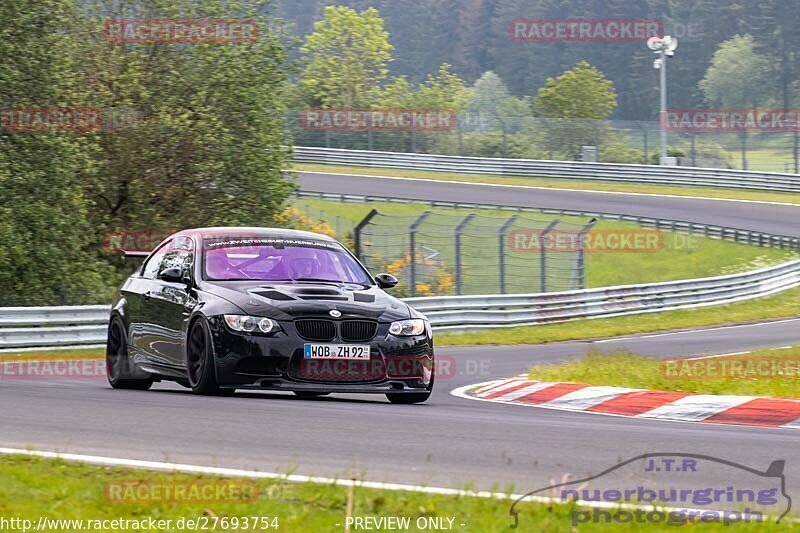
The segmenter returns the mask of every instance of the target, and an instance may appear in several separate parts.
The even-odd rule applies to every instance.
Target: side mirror
[[[375,276],[375,280],[381,289],[387,289],[395,287],[398,283],[398,279],[390,274],[382,273]]]
[[[182,269],[178,267],[173,267],[163,270],[158,276],[159,279],[167,282],[178,283],[185,283],[187,280],[183,275]]]

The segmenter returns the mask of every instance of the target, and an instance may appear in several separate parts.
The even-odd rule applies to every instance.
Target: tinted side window
[[[143,271],[143,277],[150,279],[156,279],[157,275],[160,270],[160,267],[165,255],[169,252],[172,241],[168,241],[154,254],[149,259],[145,265]]]
[[[144,276],[150,279],[157,279],[160,273],[169,268],[180,268],[185,276],[191,277],[194,254],[194,243],[191,238],[184,236],[179,236],[164,245],[151,259],[145,267]]]

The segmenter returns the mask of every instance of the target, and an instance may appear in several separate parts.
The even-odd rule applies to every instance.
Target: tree
[[[775,92],[775,86],[771,72],[772,68],[770,59],[756,51],[756,44],[751,35],[737,35],[721,44],[714,54],[711,63],[699,85],[708,105],[726,108],[735,108],[754,107],[770,103]]]
[[[704,78],[698,84],[708,104],[715,107],[726,108],[742,108],[763,106],[772,103],[776,87],[772,74],[771,60],[756,51],[756,44],[751,35],[737,35],[722,43],[713,55],[711,63]],[[744,169],[748,168],[747,155],[747,147],[748,131],[742,131],[739,135],[741,143],[741,164]]]
[[[465,82],[457,75],[451,71],[451,66],[445,63],[440,66],[437,73],[429,75],[411,96],[411,102],[416,108],[423,109],[450,110],[457,114],[462,113],[467,109],[471,97],[471,93]]]
[[[94,231],[87,221],[88,203],[83,194],[82,173],[92,166],[92,156],[96,147],[94,134],[59,131],[18,131],[7,125],[0,129],[0,285],[0,305],[44,305],[80,303],[99,303],[107,298],[105,279],[110,269],[104,268],[95,255],[86,253]],[[3,59],[3,67],[0,71],[0,99],[8,109],[42,108],[64,108],[87,105],[73,75],[79,38],[74,33],[74,0],[5,0],[0,6],[0,55]]]
[[[501,106],[510,96],[507,87],[501,78],[492,71],[487,71],[475,82],[473,92],[473,97],[470,107],[470,111],[477,114],[480,124],[486,127],[491,127],[498,115],[498,111]]]
[[[300,85],[308,92],[310,104],[327,108],[369,108],[382,81],[386,78],[392,50],[388,34],[384,29],[384,23],[377,10],[370,8],[359,13],[349,7],[326,7],[322,20],[315,24],[313,33],[306,38],[301,50],[309,59],[300,79]]]
[[[603,120],[609,117],[617,105],[613,83],[601,72],[586,62],[581,60],[574,68],[563,73],[556,78],[548,78],[544,87],[540,88],[534,102],[535,113],[544,120],[537,124],[538,132],[545,138],[549,153],[560,153],[561,157],[576,158],[580,155],[582,145],[599,146],[606,137],[608,126]]]
[[[548,78],[544,87],[539,89],[534,105],[538,116],[550,118],[573,119],[603,119],[608,118],[617,106],[616,95],[613,83],[605,77],[603,73],[585,61],[581,61],[574,67],[555,78]]]
[[[404,109],[434,111],[459,115],[465,111],[471,98],[471,91],[464,81],[452,72],[449,64],[442,64],[435,75],[429,75],[426,80],[417,85],[412,84],[405,76],[399,76],[391,79],[387,84],[373,104],[373,108],[382,109]],[[447,132],[403,132],[380,132],[381,149],[392,150],[435,149],[442,137],[447,137]]]
[[[18,132],[4,123],[0,130],[0,264],[1,305],[45,305],[57,303],[99,303],[107,301],[113,287],[130,266],[102,251],[103,235],[110,230],[161,230],[210,225],[268,225],[274,221],[295,184],[282,174],[292,143],[284,131],[283,118],[287,63],[280,29],[266,23],[270,2],[245,0],[187,0],[178,6],[171,0],[8,0],[0,4],[0,56],[5,60],[0,75],[0,99],[7,108],[94,108],[102,118],[103,129],[80,133],[60,131]],[[230,18],[230,14],[257,21],[260,31],[256,41],[236,44],[112,43],[103,36],[106,19],[197,19]]]
[[[97,105],[106,110],[128,109],[135,118],[130,124],[101,134],[102,155],[97,160],[97,171],[87,177],[87,194],[92,201],[91,217],[96,226],[105,230],[157,230],[220,225],[267,225],[273,222],[294,186],[283,174],[292,142],[284,131],[284,102],[287,84],[286,55],[277,30],[265,23],[269,2],[240,0],[193,2],[191,17],[169,0],[127,1],[95,0],[95,9],[85,19],[84,76],[91,80],[88,90]],[[256,41],[232,44],[204,43],[185,44],[163,43],[142,44],[110,43],[103,36],[103,24],[108,13],[119,19],[133,18],[140,8],[156,19],[222,18],[234,11],[240,19],[256,20],[259,30]]]

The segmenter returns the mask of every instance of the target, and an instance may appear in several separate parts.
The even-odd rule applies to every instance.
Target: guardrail
[[[106,343],[106,331],[110,307],[102,305],[87,306],[27,307],[10,307],[0,308],[0,351],[23,350],[34,347],[45,347],[54,348],[70,346],[96,346]]]
[[[784,264],[744,273],[708,278],[538,294],[428,297],[404,299],[414,308],[426,314],[436,330],[455,330],[533,325],[587,318],[601,318],[723,304],[764,296],[800,286],[800,259]],[[80,306],[76,307],[30,307],[0,308],[0,347],[3,351],[64,346],[101,346],[105,341],[109,306]]]
[[[708,278],[601,288],[555,293],[515,295],[463,296],[416,298],[404,300],[421,312],[426,314],[437,329],[464,329],[542,324],[586,318],[601,318],[723,304],[764,296],[800,286],[800,259],[776,266],[745,273]]]
[[[800,175],[737,170],[602,163],[467,157],[425,154],[337,149],[298,146],[294,148],[294,162],[328,164],[475,174],[488,174],[512,177],[539,177],[647,184],[724,188],[765,191],[800,192]]]

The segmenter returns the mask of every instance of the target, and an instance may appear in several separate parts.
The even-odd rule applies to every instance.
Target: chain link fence
[[[593,222],[582,225],[546,217],[538,217],[524,213],[498,212],[498,216],[461,212],[447,213],[428,211],[413,215],[389,215],[373,210],[354,230],[355,246],[361,259],[372,272],[388,272],[403,281],[398,288],[398,296],[529,293],[572,290],[585,288],[585,266],[582,236],[591,229]],[[550,246],[544,244],[555,232],[577,236],[575,246],[547,253]],[[536,246],[529,246],[532,240],[536,241]]]

